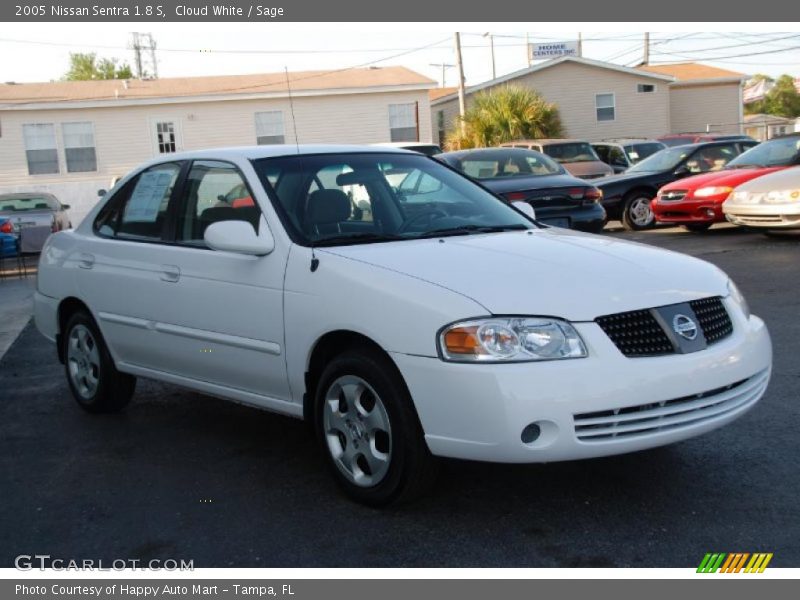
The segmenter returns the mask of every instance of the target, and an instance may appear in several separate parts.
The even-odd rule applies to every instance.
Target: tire
[[[73,396],[82,408],[91,413],[106,413],[119,411],[129,403],[135,390],[136,378],[130,375],[119,372],[116,368],[101,334],[93,318],[84,309],[73,313],[68,320],[63,337],[63,352],[66,377]]]
[[[652,197],[650,193],[643,190],[636,190],[626,195],[624,201],[621,220],[624,228],[627,230],[632,230],[636,231],[649,229],[655,227],[655,218],[650,205]]]
[[[706,232],[712,225],[712,223],[689,223],[682,226],[685,230],[696,233]]]
[[[375,507],[410,502],[424,493],[434,481],[438,463],[430,453],[424,440],[422,429],[405,384],[395,367],[388,358],[361,350],[348,350],[331,361],[323,371],[316,389],[314,418],[316,435],[334,478],[346,494],[357,502]]]

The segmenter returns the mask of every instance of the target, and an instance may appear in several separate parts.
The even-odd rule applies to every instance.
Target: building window
[[[55,126],[51,123],[41,123],[37,124],[23,124],[23,134],[29,175],[44,174],[59,174],[59,163],[56,143]]]
[[[615,121],[615,97],[613,93],[602,93],[600,94],[596,94],[596,117],[597,121]]]
[[[159,154],[175,153],[177,149],[175,126],[173,122],[157,122],[156,125],[157,144]]]
[[[92,172],[97,170],[97,165],[93,126],[91,122],[72,122],[62,124],[62,133],[66,162],[67,172]]]
[[[270,111],[266,112],[259,112],[255,113],[256,137],[258,145],[275,144],[285,144],[285,138],[283,116],[283,111]]]
[[[389,104],[389,110],[390,132],[390,141],[393,142],[419,141],[418,131],[417,108],[417,102],[404,104]]]
[[[653,84],[637,84],[637,92],[640,93],[652,93],[656,91],[656,86]]]

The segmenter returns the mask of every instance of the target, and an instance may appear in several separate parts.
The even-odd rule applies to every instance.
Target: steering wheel
[[[426,223],[430,223],[436,218],[445,218],[451,216],[441,208],[433,208],[433,209],[419,213],[413,216],[398,229],[397,233],[406,233],[411,227],[411,226],[419,221],[423,218],[427,219]]]

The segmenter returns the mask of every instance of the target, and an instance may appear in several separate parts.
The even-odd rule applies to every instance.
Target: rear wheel
[[[357,501],[374,507],[413,500],[424,492],[435,478],[436,462],[425,444],[423,433],[404,382],[389,359],[352,349],[333,359],[322,373],[316,393],[315,420],[318,439],[335,478],[346,494]]]
[[[136,381],[135,377],[119,372],[115,366],[100,332],[92,317],[82,309],[72,314],[68,320],[63,337],[65,365],[67,380],[73,396],[80,406],[89,412],[95,413],[112,412],[120,410],[128,404],[134,392]]]
[[[642,230],[654,227],[655,223],[655,219],[650,204],[653,195],[643,190],[638,190],[630,193],[625,197],[621,222],[626,230]]]
[[[688,231],[697,233],[707,231],[712,225],[712,223],[690,223],[682,225],[684,226],[682,227]]]

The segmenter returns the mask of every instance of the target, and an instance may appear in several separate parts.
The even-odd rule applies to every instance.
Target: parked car
[[[631,230],[647,229],[654,226],[655,220],[651,207],[651,201],[661,187],[675,180],[696,174],[720,170],[734,158],[758,143],[744,140],[736,141],[708,142],[663,149],[635,165],[622,174],[606,178],[596,184],[604,193],[603,203],[610,219],[619,219],[625,228]]]
[[[781,169],[800,164],[800,132],[773,139],[759,144],[730,161],[722,170],[709,172],[673,182],[662,187],[651,203],[651,207],[657,223],[672,224],[682,224],[687,230],[697,232],[706,230],[714,223],[726,221],[721,207],[734,188],[746,182]]]
[[[715,265],[657,248],[540,225],[454,169],[421,154],[357,146],[260,146],[251,148],[213,149],[160,156],[132,172],[90,212],[77,229],[52,234],[41,256],[33,309],[38,330],[55,343],[73,397],[92,414],[122,409],[132,398],[137,377],[151,378],[310,421],[331,473],[350,496],[371,506],[406,500],[422,492],[435,473],[435,456],[502,462],[543,462],[587,458],[641,450],[696,436],[730,423],[756,404],[767,387],[772,363],[769,333],[729,278]],[[416,170],[428,186],[449,192],[423,212],[409,213],[383,173]],[[216,207],[218,190],[243,184],[250,190],[255,206]],[[375,218],[366,222],[355,212],[345,188],[363,187]]]
[[[593,143],[592,146],[600,159],[611,167],[615,173],[621,173],[656,152],[666,147],[662,142],[646,139],[616,139]]]
[[[660,137],[656,139],[669,147],[713,141],[736,141],[740,140],[751,141],[756,141],[752,137],[742,134],[723,134],[703,132],[669,134]]]
[[[564,139],[539,139],[537,140],[520,140],[501,144],[501,147],[523,148],[540,152],[549,156],[563,165],[567,171],[576,176],[585,179],[595,179],[614,174],[613,169],[599,158],[590,144],[584,140]]]
[[[71,228],[72,226],[67,212],[71,206],[61,203],[53,194],[33,192],[29,193],[22,193],[0,194],[0,217],[9,218],[14,235],[18,235],[19,229],[23,227],[34,226],[49,226],[53,232]]]
[[[800,229],[800,167],[792,167],[760,177],[738,186],[723,204],[723,212],[728,220],[734,224],[762,230],[767,233],[783,230]]]
[[[437,158],[476,180],[493,192],[510,202],[517,201],[525,202],[534,208],[537,219],[544,224],[593,232],[600,232],[606,224],[606,213],[599,201],[602,195],[598,188],[566,172],[563,166],[541,153],[525,149],[509,148],[491,148],[459,151],[441,154]]]
[[[374,145],[390,148],[404,149],[420,153],[429,156],[434,156],[442,153],[443,151],[439,145],[431,143],[421,142],[387,142],[385,143],[379,143]]]

